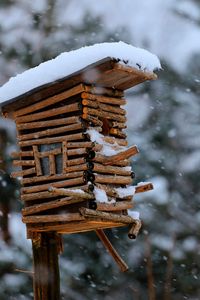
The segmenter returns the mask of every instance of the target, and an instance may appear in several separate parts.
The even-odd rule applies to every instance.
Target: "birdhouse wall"
[[[127,144],[126,135],[124,131],[126,127],[126,112],[123,106],[126,102],[123,96],[123,91],[106,88],[88,86],[82,84],[49,98],[20,109],[14,113],[17,129],[18,143],[21,149],[15,156],[14,165],[22,169],[14,172],[13,176],[22,177],[21,199],[24,203],[23,220],[27,225],[29,231],[55,231],[68,233],[91,230],[97,228],[106,228],[126,225],[134,221],[127,214],[127,210],[133,206],[131,194],[122,196],[117,192],[117,188],[125,188],[132,183],[133,173],[130,166],[129,157],[137,153],[137,147],[125,148]],[[115,154],[107,155],[104,151],[105,146]]]

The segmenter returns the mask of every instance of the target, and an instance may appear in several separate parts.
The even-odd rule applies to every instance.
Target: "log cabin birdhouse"
[[[137,145],[128,146],[126,134],[126,116],[124,91],[145,81],[157,79],[153,70],[160,67],[158,59],[147,51],[122,43],[105,43],[84,48],[61,55],[55,59],[47,62],[25,72],[10,81],[0,89],[1,107],[4,116],[12,118],[16,123],[19,152],[14,154],[14,166],[18,168],[11,176],[20,177],[21,183],[21,199],[25,205],[22,211],[22,219],[27,227],[28,237],[32,237],[35,232],[55,232],[61,234],[68,234],[95,230],[102,239],[102,229],[125,226],[129,225],[129,238],[135,238],[141,225],[140,221],[136,214],[129,213],[133,206],[133,197],[135,193],[146,191],[153,188],[150,183],[132,186],[134,175],[130,165],[130,158],[138,153]]]

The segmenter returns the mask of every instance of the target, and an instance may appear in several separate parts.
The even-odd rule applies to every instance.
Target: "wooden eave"
[[[41,100],[60,93],[78,84],[83,83],[95,86],[110,88],[114,88],[120,90],[125,90],[130,88],[138,84],[148,80],[153,80],[157,78],[157,75],[154,73],[142,71],[135,68],[124,65],[109,57],[107,57],[88,66],[72,74],[50,83],[40,86],[29,91],[17,97],[11,99],[0,104],[2,112],[5,116],[11,112],[37,102]]]

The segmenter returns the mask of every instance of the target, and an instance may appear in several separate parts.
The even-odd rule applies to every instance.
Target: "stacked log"
[[[81,84],[57,95],[45,99],[16,111],[14,115],[17,127],[17,134],[20,151],[13,154],[15,166],[22,169],[13,172],[12,176],[21,178],[21,200],[24,201],[23,220],[28,225],[28,231],[49,231],[54,230],[67,233],[135,224],[139,227],[134,219],[128,215],[127,210],[133,208],[133,190],[129,194],[127,189],[132,183],[134,176],[130,166],[129,158],[139,152],[136,146],[127,147],[126,135],[124,131],[126,127],[126,112],[123,106],[127,102],[123,97],[123,91],[106,88],[100,88]],[[143,190],[152,188],[152,185],[143,185]]]

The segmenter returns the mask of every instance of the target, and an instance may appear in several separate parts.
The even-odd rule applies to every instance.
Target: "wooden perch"
[[[128,237],[131,239],[136,239],[137,236],[142,225],[141,221],[139,220],[135,220],[133,224],[132,224],[130,229],[128,233]]]
[[[96,211],[86,208],[83,207],[79,209],[79,210],[81,214],[82,215],[86,218],[90,218],[99,219],[107,221],[117,222],[119,223],[130,224],[134,222],[135,221],[132,217],[128,216],[111,213],[106,212]]]
[[[118,265],[121,271],[124,272],[128,270],[128,266],[127,265],[114,248],[109,240],[103,230],[99,229],[97,230],[95,230],[97,235],[103,244],[115,261]]]
[[[48,190],[49,190],[50,193],[61,196],[68,196],[80,198],[85,199],[94,199],[94,195],[86,192],[79,192],[76,188],[75,186],[73,189],[64,189],[66,188],[59,189],[52,186],[50,186]]]

